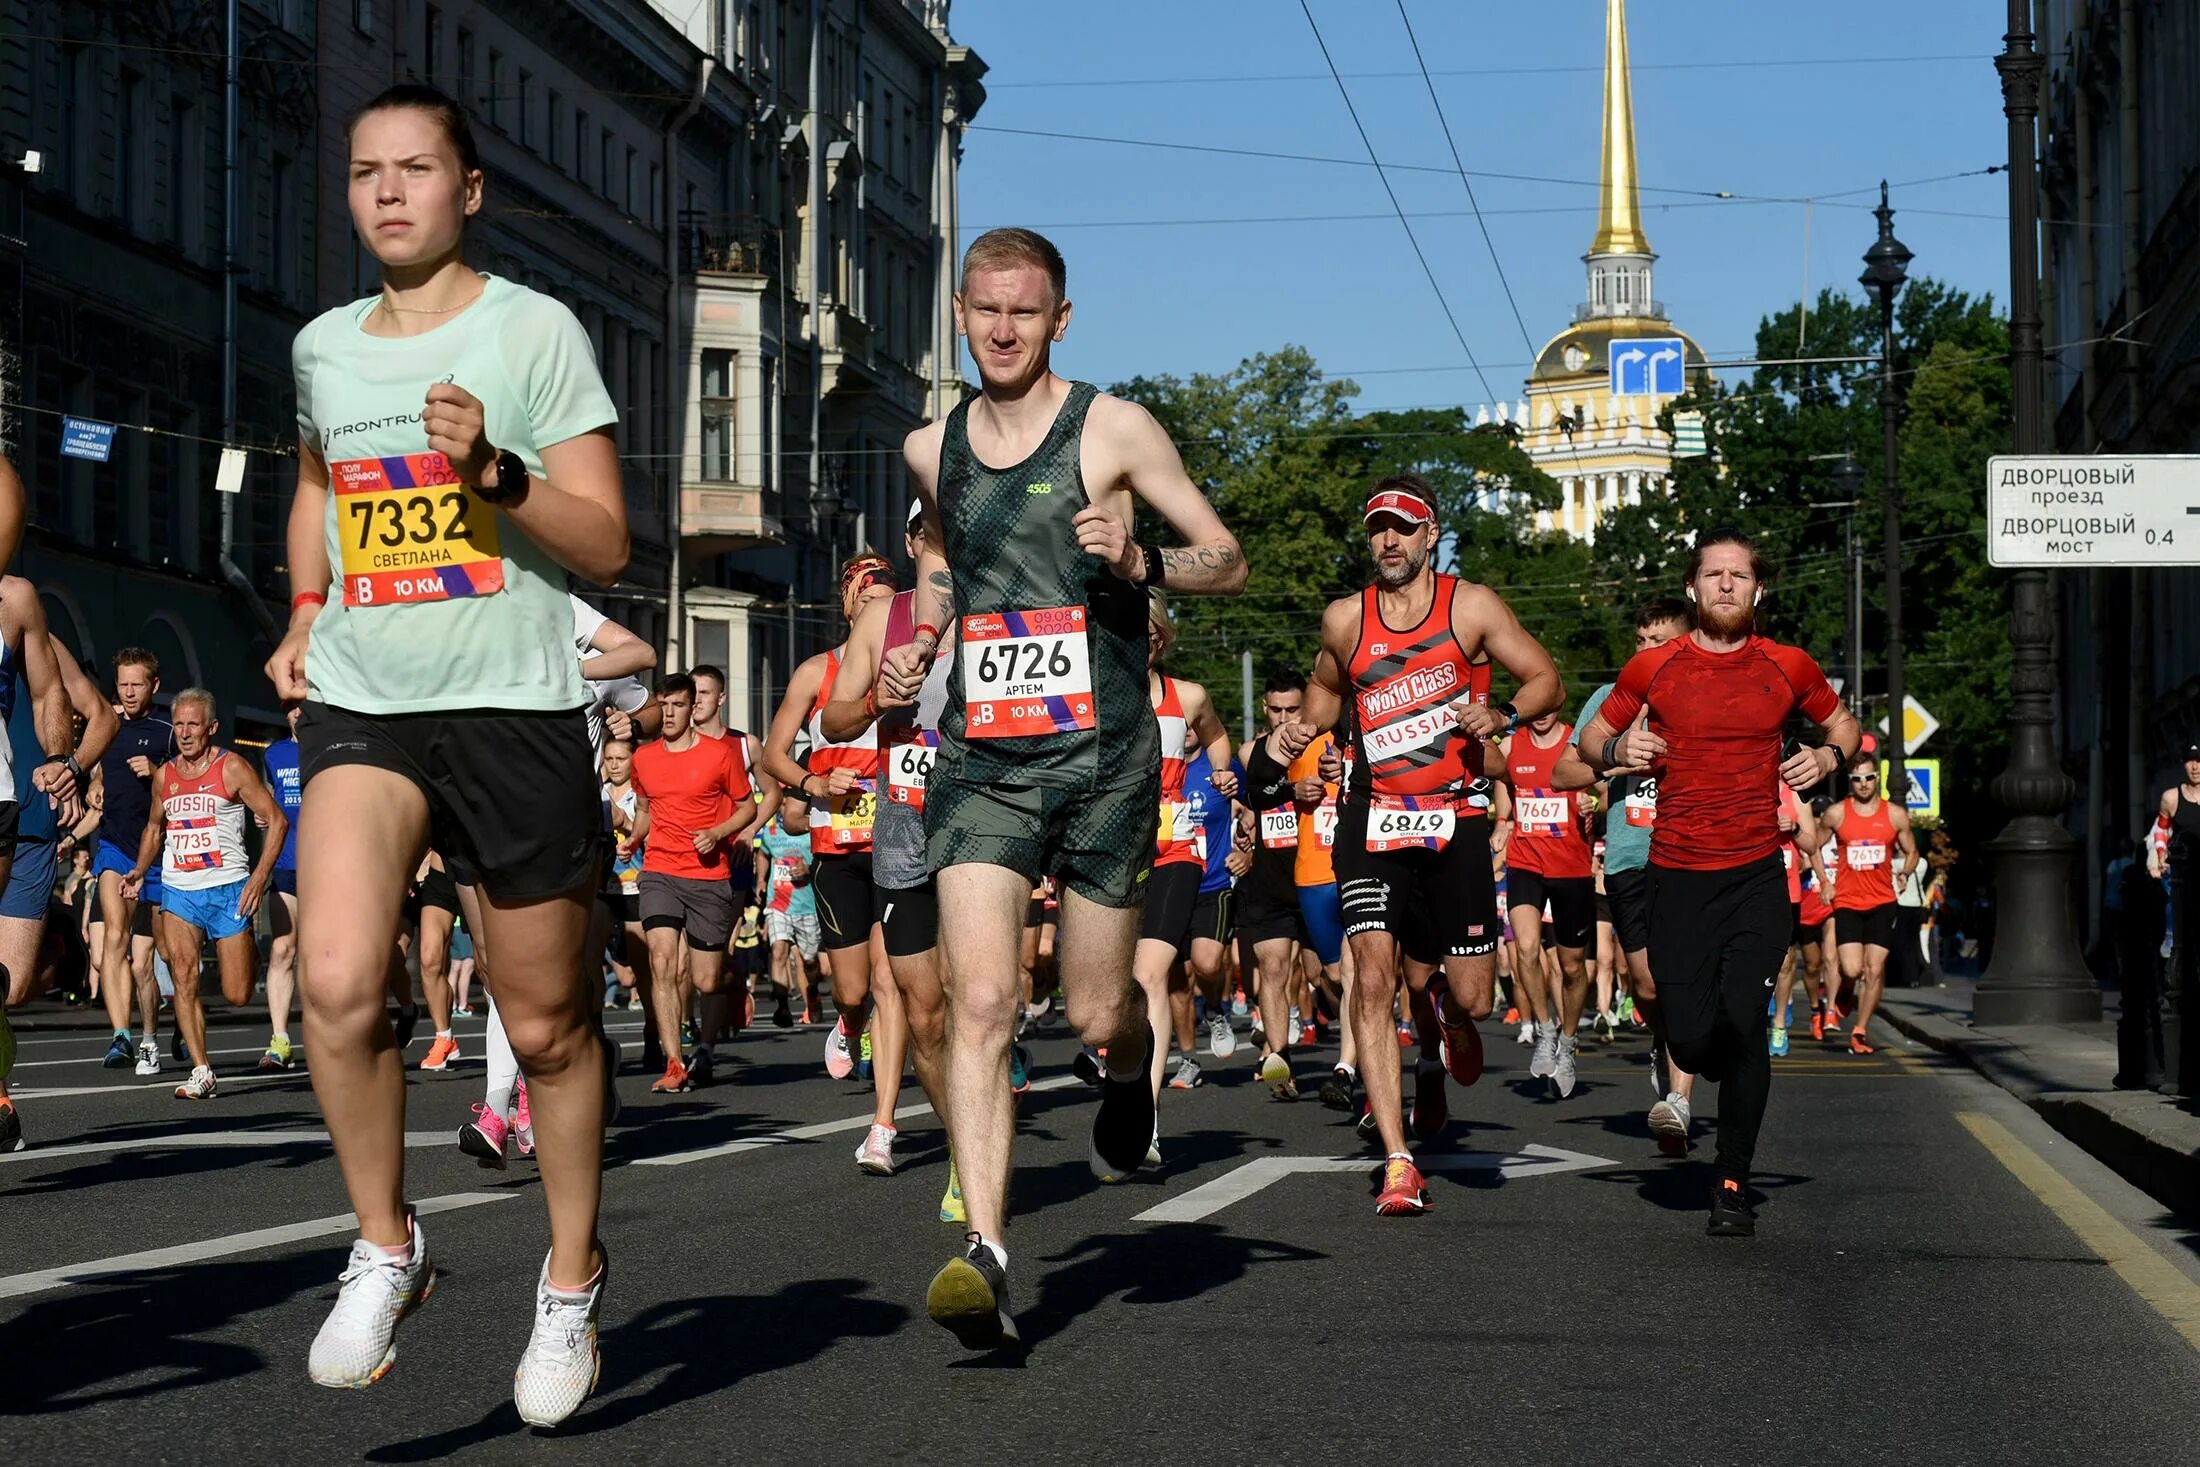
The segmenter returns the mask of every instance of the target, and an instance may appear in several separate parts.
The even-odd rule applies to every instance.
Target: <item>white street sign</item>
[[[1987,506],[1989,562],[1996,567],[2137,566],[2200,564],[2200,455],[2041,455],[1990,458]]]
[[[1178,1223],[1199,1221],[1292,1175],[1310,1173],[1349,1173],[1369,1176],[1380,1161],[1370,1157],[1298,1157],[1264,1157],[1250,1161],[1214,1180],[1138,1214],[1134,1222]],[[1614,1165],[1607,1159],[1538,1144],[1526,1144],[1518,1154],[1464,1152],[1427,1154],[1416,1159],[1423,1173],[1494,1169],[1507,1181]]]

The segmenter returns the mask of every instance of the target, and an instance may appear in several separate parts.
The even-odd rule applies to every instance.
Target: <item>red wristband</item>
[[[327,601],[325,594],[312,591],[295,593],[291,603],[291,611],[294,613],[305,605],[325,606]]]
[[[878,716],[878,709],[876,701],[876,691],[875,687],[866,691],[863,707],[866,717],[874,719]]]
[[[918,623],[913,630],[912,638],[919,635],[929,632],[935,645],[939,642],[942,634],[940,628],[928,623]]]

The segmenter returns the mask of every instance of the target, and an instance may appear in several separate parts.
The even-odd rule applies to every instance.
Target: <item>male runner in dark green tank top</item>
[[[929,1312],[970,1348],[992,1348],[1017,1339],[1007,1304],[1003,1239],[1014,1116],[1006,1077],[1017,1009],[1021,920],[1036,879],[1051,874],[1062,893],[1061,977],[1070,1017],[1088,1045],[1106,1048],[1108,1071],[1094,1125],[1091,1166],[1104,1182],[1130,1175],[1145,1158],[1155,1115],[1145,1067],[1153,1037],[1131,971],[1160,801],[1158,732],[1147,698],[1145,586],[1155,581],[1178,593],[1235,594],[1248,574],[1238,545],[1188,476],[1168,435],[1144,408],[1054,375],[1048,356],[1071,320],[1061,254],[1041,236],[1013,228],[986,233],[966,253],[956,306],[984,391],[907,439],[904,459],[926,515],[916,597],[917,640],[888,660],[880,679],[896,697],[914,697],[948,616],[960,618],[956,661],[926,803],[929,855],[937,876],[951,997],[947,1072],[949,1132],[971,1226],[968,1250],[939,1270],[928,1293]],[[1130,530],[1136,500],[1153,507],[1185,543],[1165,549],[1137,544]]]

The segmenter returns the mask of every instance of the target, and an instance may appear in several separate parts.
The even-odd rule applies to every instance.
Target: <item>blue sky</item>
[[[1018,135],[1019,129],[1365,160],[1366,152],[1296,0],[1109,0],[1105,5],[957,0],[953,30],[989,63],[988,99],[968,140],[961,179],[965,235],[1004,222],[1038,226],[1065,249],[1077,313],[1057,368],[1103,384],[1134,375],[1226,370],[1248,354],[1297,342],[1329,372],[1359,380],[1364,408],[1463,403],[1518,396],[1529,352],[1456,173],[1392,171],[1390,178],[1488,386],[1472,371],[1373,169]],[[1977,0],[1909,5],[1900,11],[1745,0],[1634,0],[1628,15],[1645,229],[1659,257],[1656,287],[1671,316],[1717,360],[1750,356],[1759,318],[1827,285],[1854,290],[1881,176],[1893,180],[1898,234],[1918,257],[1911,269],[2002,300],[2007,294],[2006,177],[1959,177],[2004,160],[2005,134],[1991,56],[2000,46],[2002,7]],[[1595,223],[1604,0],[1407,0],[1407,13],[1466,169],[1573,181],[1472,180],[1499,262],[1535,346],[1563,327],[1585,290],[1581,262]],[[1394,0],[1312,0],[1313,14],[1381,161],[1450,170],[1452,157]]]

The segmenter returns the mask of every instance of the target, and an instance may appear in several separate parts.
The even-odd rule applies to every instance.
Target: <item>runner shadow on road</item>
[[[562,1440],[619,1429],[673,1404],[688,1406],[752,1380],[809,1362],[845,1339],[891,1336],[911,1318],[907,1307],[864,1296],[870,1285],[851,1277],[797,1282],[769,1296],[719,1295],[659,1303],[602,1335],[603,1374],[595,1394],[555,1435]],[[508,1399],[473,1424],[369,1450],[363,1459],[381,1464],[439,1461],[469,1446],[530,1431]]]
[[[1025,1350],[959,1360],[951,1368],[1020,1368],[1025,1355],[1118,1294],[1128,1306],[1178,1305],[1242,1280],[1256,1265],[1322,1262],[1329,1255],[1293,1245],[1235,1235],[1211,1223],[1160,1225],[1130,1232],[1093,1236],[1061,1253],[1047,1257],[1033,1304],[1017,1316]]]
[[[1640,1197],[1667,1211],[1703,1213],[1716,1179],[1710,1148],[1700,1142],[1688,1160],[1633,1168],[1609,1168],[1588,1174],[1590,1180],[1605,1183],[1634,1184]],[[1773,1195],[1815,1182],[1810,1175],[1755,1171],[1748,1182],[1751,1206],[1761,1206]]]
[[[326,1251],[311,1251],[295,1256],[206,1263],[136,1272],[105,1283],[68,1286],[30,1305],[9,1326],[8,1366],[0,1375],[0,1417],[69,1412],[216,1384],[260,1371],[269,1363],[257,1349],[217,1337],[233,1322],[306,1293],[327,1290],[331,1280]]]

